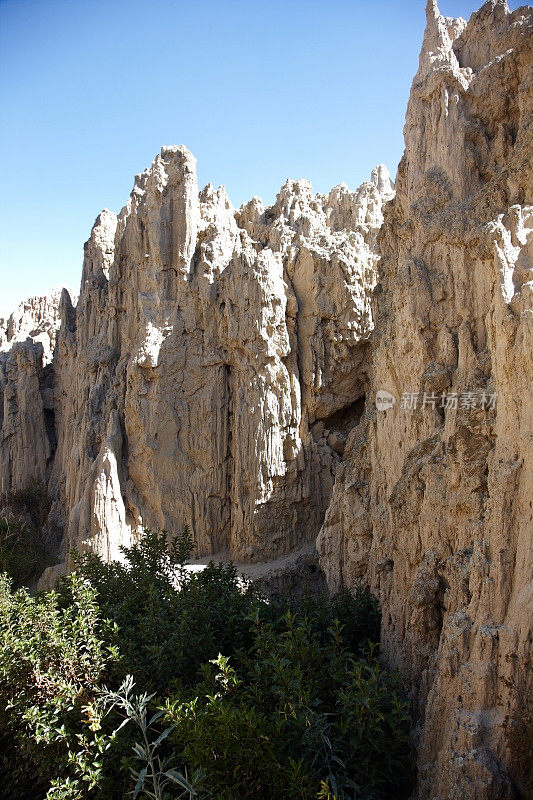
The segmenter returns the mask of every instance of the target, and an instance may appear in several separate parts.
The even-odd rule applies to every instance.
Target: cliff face
[[[176,530],[188,522],[195,534],[198,555],[223,552],[248,563],[275,559],[317,539],[320,562],[332,590],[364,580],[379,596],[383,611],[383,656],[410,680],[416,724],[419,800],[491,800],[533,796],[524,756],[531,691],[533,434],[532,376],[533,298],[532,10],[509,11],[504,2],[491,0],[467,22],[441,17],[434,2],[427,6],[427,28],[407,110],[404,157],[399,165],[396,197],[384,166],[354,193],[341,184],[326,195],[314,195],[308,181],[286,181],[272,207],[264,208],[258,197],[234,211],[223,188],[197,187],[194,157],[183,147],[167,147],[136,181],[129,201],[119,215],[102,211],[86,244],[80,296],[76,306],[68,293],[30,302],[0,327],[0,474],[4,491],[34,479],[46,483],[55,501],[50,521],[64,529],[64,550],[87,546],[112,559],[143,528]]]
[[[6,413],[4,431],[26,451],[27,438],[43,444],[34,471],[14,450],[1,469],[6,488],[31,477],[46,481],[56,502],[52,518],[65,528],[65,549],[88,545],[107,557],[120,557],[119,547],[143,528],[176,530],[188,522],[195,534],[198,555],[228,551],[235,559],[249,562],[276,558],[316,538],[328,504],[347,435],[362,413],[364,346],[372,327],[370,295],[375,283],[375,239],[382,220],[382,204],[394,195],[386,168],[376,168],[370,181],[353,194],[342,184],[325,196],[314,195],[308,181],[286,181],[272,207],[265,209],[257,197],[235,212],[222,188],[197,188],[194,157],[183,147],[165,147],[145,173],[137,177],[128,205],[117,216],[105,210],[98,218],[86,245],[80,296],[75,308],[65,292],[59,311],[61,323],[55,346],[53,408],[57,446],[53,454],[42,432],[37,366],[27,379],[7,370],[5,393],[23,391],[37,419]],[[33,344],[27,342],[21,352],[34,363]]]
[[[382,647],[387,660],[411,680],[418,719],[419,796],[423,798],[507,798],[532,795],[525,782],[526,764],[519,762],[516,734],[531,737],[533,577],[533,407],[531,401],[533,369],[533,288],[532,10],[524,8],[510,14],[504,2],[487,3],[468,21],[444,19],[430,2],[419,70],[414,80],[405,125],[406,150],[398,171],[396,199],[387,207],[378,245],[382,255],[375,301],[375,329],[368,358],[371,365],[369,399],[363,420],[350,436],[345,466],[340,470],[318,544],[321,561],[332,590],[363,577],[380,597],[383,609]],[[529,732],[522,727],[529,713]]]
[[[55,446],[53,355],[56,338],[61,322],[59,311],[61,290],[55,290],[45,297],[34,297],[19,306],[7,320],[0,320],[0,488],[2,494],[12,489],[21,489],[32,481],[46,485]]]

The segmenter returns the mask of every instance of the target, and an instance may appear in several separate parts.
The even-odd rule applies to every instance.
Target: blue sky
[[[0,316],[5,315],[23,298],[63,284],[79,288],[83,247],[95,217],[104,206],[118,212],[128,198],[134,175],[150,164],[163,144],[186,144],[197,158],[199,183],[224,184],[235,206],[257,194],[270,203],[286,178],[309,177],[316,191],[325,191],[342,180],[354,188],[367,178],[375,163],[386,162],[394,176],[403,148],[402,129],[410,83],[415,72],[425,23],[424,0],[217,0],[0,0]],[[469,0],[440,0],[442,14],[467,17],[480,5]]]

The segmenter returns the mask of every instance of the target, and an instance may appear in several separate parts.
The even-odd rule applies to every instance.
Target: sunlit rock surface
[[[53,520],[65,528],[65,552],[86,545],[112,559],[144,528],[177,530],[187,522],[195,534],[198,555],[227,551],[242,563],[275,559],[316,538],[327,507],[348,434],[363,410],[365,345],[372,328],[370,297],[376,278],[376,236],[383,219],[382,206],[395,195],[386,167],[380,166],[355,193],[342,184],[327,195],[314,195],[309,181],[286,181],[272,207],[264,209],[259,198],[234,211],[223,187],[198,190],[195,159],[185,147],[164,147],[151,166],[136,179],[130,199],[118,216],[103,210],[86,245],[79,299],[75,307],[66,291],[48,320],[54,336],[42,362],[53,360],[53,448],[44,433],[35,360],[41,358],[36,336],[23,348],[24,362],[11,347],[5,373],[7,404],[9,392],[23,392],[31,413],[5,419],[4,436],[13,439],[2,474],[8,487],[32,477],[47,483],[55,501]],[[24,457],[31,439],[36,470]],[[17,327],[25,332],[32,326],[23,319]],[[8,366],[17,357],[17,372]]]

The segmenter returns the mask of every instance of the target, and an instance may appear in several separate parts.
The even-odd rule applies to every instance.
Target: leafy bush
[[[396,798],[406,774],[409,718],[398,680],[379,664],[375,643],[379,632],[379,610],[369,592],[344,592],[336,597],[268,598],[237,576],[234,566],[209,564],[201,573],[190,573],[183,567],[193,545],[188,530],[179,537],[148,533],[134,547],[124,550],[124,563],[105,564],[95,555],[77,556],[77,573],[63,580],[57,591],[33,598],[24,591],[12,593],[5,578],[0,584],[0,721],[10,765],[0,766],[0,781],[9,782],[11,800],[32,796],[39,800],[120,800],[132,791],[136,797],[166,800],[194,796],[219,800],[293,798],[324,800],[388,798],[393,786]],[[32,774],[31,794],[23,777]]]
[[[213,661],[214,669],[204,669],[204,683],[196,688],[190,701],[184,703],[181,697],[166,700],[167,717],[177,725],[172,737],[185,762],[193,768],[205,767],[207,786],[219,800],[251,797],[274,798],[313,798],[323,796],[334,798],[369,797],[388,797],[405,770],[405,748],[409,726],[406,704],[401,698],[397,679],[385,671],[374,656],[372,646],[364,658],[355,658],[343,644],[340,624],[335,622],[322,641],[313,635],[313,623],[307,618],[288,611],[279,625],[254,620],[254,644],[251,651],[236,653],[234,669],[224,655]]]
[[[129,767],[135,783],[133,794],[135,798],[141,792],[154,800],[163,800],[167,797],[166,786],[179,786],[182,791],[180,797],[192,798],[197,794],[183,775],[170,765],[171,758],[162,759],[159,751],[162,744],[175,726],[167,727],[155,737],[151,736],[155,723],[163,717],[164,712],[159,710],[148,719],[150,702],[155,695],[134,695],[132,691],[134,686],[133,678],[129,675],[116,693],[104,688],[99,694],[100,706],[107,710],[116,708],[124,712],[124,719],[119,729],[129,722],[134,723],[141,736],[141,742],[134,742],[133,749],[136,759],[142,763],[140,770]],[[196,774],[197,781],[201,773]]]
[[[54,560],[42,529],[50,511],[51,502],[44,487],[37,483],[30,483],[27,487],[4,494],[0,499],[0,507],[9,512],[0,518],[0,572],[8,573],[16,587],[33,584],[48,565],[52,564]]]
[[[30,585],[36,581],[43,571],[51,562],[51,557],[39,531],[17,519],[0,518],[0,572],[8,573],[16,587]]]
[[[7,576],[3,575],[0,580],[0,722],[11,763],[4,763],[4,770],[12,785],[11,797],[27,797],[25,779],[29,772],[33,781],[45,788],[54,778],[68,778],[76,786],[82,780],[90,791],[98,783],[101,764],[98,758],[108,744],[84,730],[84,705],[96,689],[109,663],[118,656],[116,649],[104,641],[113,639],[115,633],[111,625],[100,620],[95,591],[83,578],[73,575],[65,580],[62,594],[70,600],[61,607],[58,592],[51,592],[34,598],[23,589],[12,594]]]
[[[93,553],[77,557],[77,567],[96,590],[103,615],[113,620],[119,626],[121,661],[115,676],[119,682],[127,674],[133,674],[138,685],[150,691],[162,692],[173,680],[190,687],[198,680],[200,666],[222,651],[230,653],[239,647],[251,645],[249,614],[260,601],[258,592],[250,586],[241,586],[234,566],[211,564],[201,573],[192,574],[183,568],[192,548],[189,531],[185,529],[182,536],[169,539],[165,533],[146,533],[142,540],[124,551],[125,562],[106,564]]]
[[[51,500],[45,487],[40,483],[36,481],[30,481],[25,487],[18,489],[14,489],[2,496],[0,500],[0,505],[9,507],[16,512],[30,514],[35,527],[39,527],[44,525],[50,512],[51,506]]]

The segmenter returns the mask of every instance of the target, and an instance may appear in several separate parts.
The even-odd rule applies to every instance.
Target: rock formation
[[[412,685],[419,800],[498,800],[533,796],[527,777],[527,738],[532,732],[531,635],[533,592],[533,408],[531,404],[533,300],[532,10],[509,11],[503,0],[489,0],[468,22],[442,17],[433,1],[427,5],[427,28],[407,110],[404,157],[399,165],[396,191],[382,165],[355,193],[343,185],[316,196],[307,180],[287,181],[270,208],[256,198],[235,211],[223,187],[198,190],[194,158],[185,147],[166,147],[135,183],[130,199],[119,215],[102,211],[86,244],[79,301],[67,293],[29,302],[0,327],[0,477],[5,491],[33,480],[46,483],[54,501],[50,522],[63,530],[65,559],[71,547],[90,547],[111,559],[144,528],[176,530],[188,522],[195,535],[198,556],[220,553],[247,563],[307,559],[306,543],[317,540],[321,566],[332,590],[366,581],[380,598],[383,612],[382,653]]]
[[[31,482],[46,483],[50,465],[55,448],[53,369],[52,361],[56,338],[60,325],[59,307],[61,290],[57,289],[44,297],[34,297],[19,306],[6,321],[0,319],[0,489],[2,494],[12,489],[21,489]]]
[[[53,409],[56,452],[45,438],[35,337],[9,353],[31,361],[31,374],[23,379],[6,368],[4,402],[19,388],[31,404],[32,415],[20,423],[23,407],[5,413],[3,435],[15,442],[5,450],[2,476],[7,489],[31,477],[46,482],[56,502],[52,517],[65,528],[65,549],[88,545],[107,557],[120,557],[119,548],[144,528],[176,530],[187,522],[195,533],[198,555],[227,551],[238,560],[251,562],[279,557],[316,538],[328,504],[347,434],[360,417],[365,343],[371,331],[370,295],[375,283],[375,239],[382,220],[382,205],[394,195],[388,173],[382,165],[355,194],[342,184],[324,196],[314,194],[308,181],[286,181],[272,207],[264,209],[258,197],[235,212],[223,188],[197,188],[194,157],[183,147],[164,147],[149,169],[137,177],[129,202],[118,216],[105,210],[97,219],[85,248],[80,296],[75,308],[65,291],[58,313],[54,306],[55,331],[61,318],[53,362]],[[29,464],[16,452],[30,441],[40,442]]]
[[[532,796],[533,785],[526,788],[524,764],[519,763],[517,740],[532,737],[533,499],[533,294],[532,8],[509,12],[504,2],[489,2],[466,23],[441,17],[434,3],[429,3],[420,66],[412,87],[405,125],[406,151],[398,170],[396,199],[387,208],[378,244],[382,256],[375,302],[375,328],[369,353],[370,387],[364,418],[349,437],[346,462],[338,474],[333,496],[318,542],[321,562],[331,589],[365,578],[379,597],[383,608],[382,648],[386,659],[411,680],[417,720],[419,797],[494,799]],[[388,391],[397,402],[380,411],[374,402],[378,391]]]

